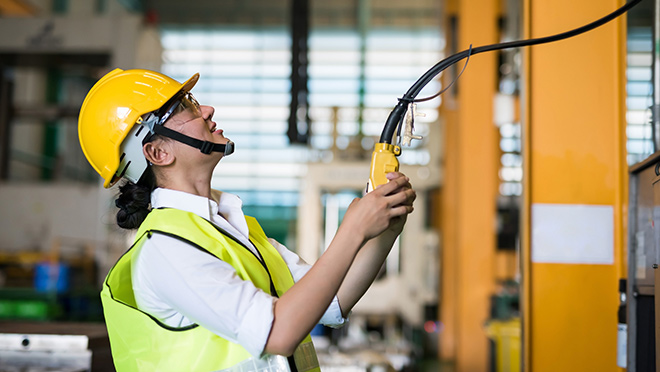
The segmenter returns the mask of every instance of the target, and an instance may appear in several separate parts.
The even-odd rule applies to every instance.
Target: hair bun
[[[128,181],[119,187],[120,193],[118,197],[115,201],[115,205],[120,209],[117,213],[117,222],[120,227],[128,229],[135,229],[143,222],[150,210],[151,189],[149,187]]]

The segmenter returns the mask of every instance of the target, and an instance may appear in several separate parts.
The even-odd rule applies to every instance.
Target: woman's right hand
[[[411,187],[409,183],[409,179],[400,173],[395,173],[392,179],[387,183],[379,186],[375,189],[361,198],[356,198],[349,206],[339,230],[347,230],[351,234],[356,234],[361,237],[363,243],[379,235],[389,227],[393,218],[406,215],[413,211],[412,203],[416,196],[415,191]]]

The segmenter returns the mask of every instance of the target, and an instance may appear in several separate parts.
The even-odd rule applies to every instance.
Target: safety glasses
[[[188,111],[194,116],[186,121],[202,116],[200,106],[198,102],[190,92],[186,92],[180,95],[176,95],[171,101],[155,113],[158,120],[156,124],[162,125],[171,117],[179,113]]]
[[[142,143],[144,144],[151,141],[155,138],[155,126],[163,126],[167,120],[176,115],[185,112],[191,116],[182,120],[185,122],[202,117],[201,109],[198,102],[190,92],[181,92],[173,97],[164,105],[160,109],[149,114],[144,117],[144,123],[149,129],[149,133],[143,138]]]

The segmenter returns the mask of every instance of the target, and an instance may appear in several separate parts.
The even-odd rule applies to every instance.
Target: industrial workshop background
[[[259,218],[267,234],[314,263],[333,236],[351,199],[361,196],[369,175],[369,158],[389,113],[416,79],[441,59],[470,47],[555,34],[592,22],[626,3],[622,0],[333,0],[0,0],[0,371],[113,371],[99,297],[103,277],[132,240],[114,225],[114,198],[87,162],[78,144],[77,117],[83,98],[96,80],[115,67],[155,69],[182,81],[198,71],[203,78],[193,91],[199,100],[215,107],[217,123],[237,145],[237,152],[220,163],[213,186],[240,195],[246,214]],[[425,87],[420,97],[433,95],[456,80],[439,98],[418,104],[415,130],[424,139],[404,148],[398,160],[418,192],[414,211],[374,285],[354,309],[349,325],[337,331],[317,326],[313,334],[323,371],[431,371],[454,372],[656,371],[655,270],[659,262],[655,185],[658,179],[660,118],[660,6],[656,0],[644,0],[626,14],[586,34],[555,43],[483,53],[457,63]],[[61,337],[75,337],[65,348]]]

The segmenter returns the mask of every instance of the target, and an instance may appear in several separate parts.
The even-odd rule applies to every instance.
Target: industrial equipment
[[[370,177],[367,187],[367,192],[388,181],[384,175],[389,172],[398,171],[399,163],[396,157],[401,154],[400,144],[410,144],[410,140],[421,138],[413,135],[415,102],[430,100],[442,94],[448,87],[432,96],[419,99],[415,99],[423,88],[439,74],[452,65],[472,55],[484,52],[542,44],[562,40],[576,36],[599,27],[620,16],[639,3],[642,0],[633,0],[611,13],[591,23],[563,33],[545,37],[487,45],[469,49],[452,55],[439,62],[431,68],[416,81],[402,97],[398,99],[398,103],[388,117],[379,140],[372,154]],[[397,132],[397,144],[392,144],[395,132]],[[405,125],[405,130],[401,129],[401,125]]]
[[[654,284],[660,277],[657,272],[659,261],[657,243],[660,237],[660,231],[654,226],[660,223],[660,173],[660,152],[657,152],[645,160],[631,167],[630,172],[630,193],[628,259],[627,302],[627,371],[634,372],[656,371],[656,312],[659,308],[655,303],[660,297],[655,294],[659,287]]]

